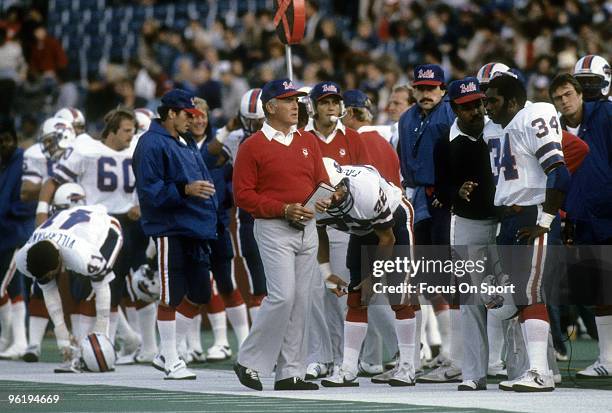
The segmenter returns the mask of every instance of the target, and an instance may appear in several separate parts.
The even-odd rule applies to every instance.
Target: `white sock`
[[[226,315],[225,311],[215,313],[209,313],[207,314],[211,327],[213,333],[214,341],[213,345],[229,346],[227,338],[227,328]]]
[[[43,338],[49,321],[47,318],[34,316],[29,316],[29,333],[28,342],[30,346],[34,345],[40,347]]]
[[[599,316],[595,317],[595,318],[599,340],[598,346],[599,348],[599,358],[601,363],[608,364],[612,364],[612,315],[607,316]]]
[[[251,320],[251,324],[255,322],[254,321],[260,308],[260,306],[251,306],[253,307],[249,307],[249,312]]]
[[[157,324],[160,336],[160,343],[161,353],[165,359],[165,365],[167,369],[175,365],[178,360],[176,332],[176,320],[171,320],[167,321],[157,320]]]
[[[140,335],[139,313],[135,306],[128,306],[126,307],[125,308],[125,316],[129,325],[129,326],[135,334]]]
[[[11,304],[12,319],[11,328],[12,328],[13,342],[12,346],[13,346],[20,350],[25,350],[27,347],[26,324],[26,306],[24,301],[20,301]]]
[[[238,347],[239,348],[248,335],[249,331],[248,317],[247,312],[246,304],[242,304],[237,306],[231,307],[226,307],[225,311],[228,319],[232,327],[237,339]]]
[[[77,313],[70,314],[71,327],[72,333],[78,343],[80,343],[83,338],[84,338],[84,334],[81,327],[81,314]]]
[[[441,347],[440,352],[445,358],[450,358],[450,338],[451,334],[450,323],[450,310],[444,310],[436,314],[436,319],[438,323],[439,330],[441,339]]]
[[[10,301],[7,301],[4,305],[0,306],[0,339],[8,345],[11,339],[11,308]]]
[[[414,356],[414,364],[415,370],[421,369],[421,363],[420,350],[421,346],[422,324],[422,312],[423,311],[419,310],[415,312],[415,339],[414,343],[415,347]]]
[[[117,326],[116,335],[123,338],[129,338],[136,339],[140,342],[140,335],[133,329],[131,325],[128,321],[121,307],[119,307],[117,313]]]
[[[548,374],[549,369],[548,364],[548,359],[547,355],[548,345],[549,323],[539,319],[528,319],[523,323],[524,327],[524,335],[529,361],[530,369],[535,369],[541,373]]]
[[[462,367],[463,353],[463,338],[461,332],[461,314],[459,309],[450,309],[450,345],[450,358],[453,362],[456,367],[460,368]]]
[[[187,351],[187,345],[186,341],[188,332],[192,324],[193,318],[187,317],[178,311],[176,313],[176,338],[177,348],[182,351]]]
[[[414,358],[415,346],[416,324],[415,318],[409,319],[395,320],[395,330],[397,338],[401,364],[413,364]]]
[[[344,352],[342,365],[342,369],[357,374],[358,366],[358,361],[361,348],[367,332],[367,323],[345,321],[344,326]]]
[[[142,342],[141,353],[157,353],[158,350],[155,327],[156,329],[156,322],[157,304],[152,303],[138,310],[138,315],[139,329],[141,333]]]
[[[114,346],[116,334],[119,321],[119,312],[117,311],[111,311],[110,313],[109,328],[109,339]]]
[[[488,365],[497,365],[502,363],[502,353],[504,341],[504,335],[503,331],[502,320],[489,314],[487,315],[487,334],[489,350],[489,356]]]
[[[79,324],[81,335],[81,340],[91,333],[92,333],[96,322],[96,317],[92,317],[80,314],[79,319]],[[110,316],[112,318],[112,314],[117,314],[112,312]],[[114,340],[110,342],[114,344]]]
[[[200,353],[203,352],[201,340],[201,329],[202,315],[198,313],[193,319],[187,335],[187,342],[188,348],[192,351]]]

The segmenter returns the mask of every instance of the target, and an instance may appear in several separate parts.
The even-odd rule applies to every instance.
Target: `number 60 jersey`
[[[88,205],[100,204],[105,206],[110,214],[124,214],[134,205],[135,201],[134,191],[135,187],[135,179],[131,168],[134,145],[121,151],[113,150],[102,142],[94,139],[86,134],[81,134],[54,167],[54,178],[60,183],[72,182],[80,184],[84,188]]]
[[[545,200],[545,195],[547,180],[546,171],[553,165],[564,162],[561,143],[562,133],[561,126],[554,106],[547,103],[533,103],[519,111],[505,128],[490,121],[485,126],[483,135],[489,149],[492,170],[496,183],[495,206],[508,206],[515,205],[526,206],[542,204]]]
[[[58,247],[65,269],[96,279],[105,275],[112,267],[122,245],[121,227],[116,219],[108,215],[104,206],[98,205],[89,206],[79,206],[62,211],[51,217],[36,229],[28,241],[18,252],[16,256],[16,265],[19,271],[32,278],[32,276],[27,269],[27,253],[33,244],[43,240],[50,240]]]

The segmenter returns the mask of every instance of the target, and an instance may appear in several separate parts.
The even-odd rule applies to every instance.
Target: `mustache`
[[[419,103],[429,102],[433,102],[433,100],[428,98],[421,98],[423,99],[419,100]]]

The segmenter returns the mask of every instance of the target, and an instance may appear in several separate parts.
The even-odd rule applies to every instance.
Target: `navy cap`
[[[261,100],[263,104],[274,98],[285,98],[293,96],[304,96],[308,94],[297,90],[294,86],[290,79],[284,78],[270,81],[265,84],[262,89],[261,96]]]
[[[184,110],[187,112],[197,116],[203,115],[202,111],[196,108],[194,101],[195,96],[191,93],[181,89],[172,89],[166,93],[162,96],[161,101],[162,105],[171,108]]]
[[[414,70],[414,80],[412,84],[414,86],[420,85],[424,85],[439,86],[445,84],[445,78],[443,69],[439,65],[431,64],[417,65]]]
[[[369,97],[364,93],[361,90],[355,89],[344,91],[343,96],[344,103],[346,107],[357,107],[370,109],[371,103]]]
[[[314,86],[310,92],[310,96],[312,100],[317,101],[327,96],[335,95],[342,99],[342,96],[340,92],[340,87],[335,83],[331,81],[326,81],[318,83]]]
[[[481,91],[477,78],[473,77],[467,77],[460,80],[456,80],[450,83],[448,91],[449,97],[455,104],[463,104],[486,97]]]

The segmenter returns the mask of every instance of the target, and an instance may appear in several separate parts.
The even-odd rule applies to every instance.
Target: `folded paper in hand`
[[[324,182],[320,182],[317,186],[303,203],[302,205],[306,208],[310,209],[314,211],[315,209],[315,204],[318,200],[330,198],[333,193],[335,192],[335,188],[328,184]]]

